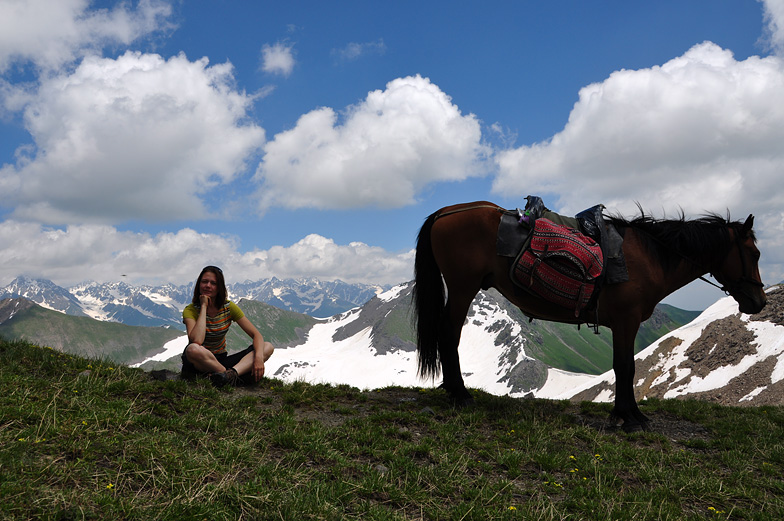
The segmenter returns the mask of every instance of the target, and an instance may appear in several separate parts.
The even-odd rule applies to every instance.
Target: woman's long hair
[[[194,289],[192,301],[193,304],[198,307],[200,306],[200,285],[203,275],[207,272],[215,273],[217,284],[217,292],[214,304],[217,308],[221,308],[226,303],[227,295],[227,291],[222,270],[215,266],[205,266],[202,270],[197,279]]]

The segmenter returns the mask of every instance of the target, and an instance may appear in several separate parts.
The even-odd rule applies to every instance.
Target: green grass
[[[266,380],[253,388],[216,390],[203,381],[154,381],[141,370],[85,359],[24,343],[0,341],[0,519],[326,519],[604,520],[715,519],[784,520],[784,407],[727,408],[696,401],[648,401],[641,408],[653,419],[654,431],[629,435],[607,425],[608,405],[496,397],[475,390],[476,406],[456,411],[439,390],[393,388],[364,392],[345,386],[313,385]]]

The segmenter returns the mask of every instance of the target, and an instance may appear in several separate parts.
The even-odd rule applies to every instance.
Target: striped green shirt
[[[226,342],[225,338],[232,321],[237,321],[244,317],[244,314],[237,305],[228,300],[215,316],[206,315],[206,332],[204,341],[202,345],[216,355],[221,354],[226,352]],[[192,303],[183,310],[183,321],[187,318],[198,320],[200,308]]]

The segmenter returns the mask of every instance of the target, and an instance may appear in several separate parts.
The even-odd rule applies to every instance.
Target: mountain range
[[[48,280],[18,277],[0,291],[0,300],[11,298],[25,298],[45,308],[75,316],[86,316],[102,321],[116,322],[128,325],[153,327],[158,326],[173,327],[184,331],[181,310],[191,301],[193,293],[193,283],[186,285],[134,286],[121,282],[98,283],[90,282],[67,288],[61,287]],[[361,305],[387,287],[345,283],[341,281],[321,281],[315,278],[281,280],[274,277],[253,282],[249,281],[227,285],[229,298],[236,301],[241,299],[254,300],[268,303],[278,308],[305,314],[319,318],[326,318]]]

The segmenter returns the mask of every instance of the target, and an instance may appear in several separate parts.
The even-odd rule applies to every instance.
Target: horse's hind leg
[[[462,328],[473,297],[457,297],[450,295],[447,301],[443,320],[441,321],[439,333],[439,355],[441,363],[443,378],[442,386],[450,395],[457,405],[463,406],[472,403],[473,399],[465,387],[460,368],[458,349]]]

